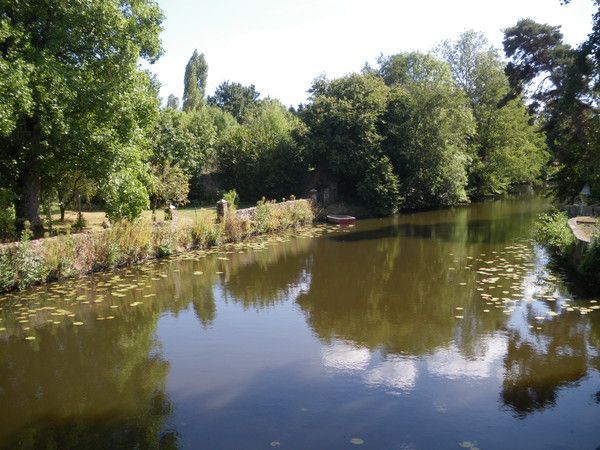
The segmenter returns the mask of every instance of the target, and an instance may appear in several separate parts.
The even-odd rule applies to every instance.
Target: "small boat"
[[[348,215],[327,215],[327,221],[330,222],[343,225],[352,224],[356,221],[356,218],[352,216]]]

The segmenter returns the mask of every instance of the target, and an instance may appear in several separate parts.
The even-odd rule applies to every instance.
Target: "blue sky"
[[[394,0],[252,0],[158,0],[166,16],[162,38],[165,54],[151,68],[162,84],[161,94],[165,99],[171,92],[181,98],[185,65],[195,48],[206,56],[209,67],[207,91],[210,95],[222,80],[238,81],[247,84],[254,83],[262,95],[278,98],[286,105],[295,105],[306,100],[306,91],[315,77],[323,73],[330,77],[360,70],[366,61],[374,63],[378,55],[413,50],[428,51],[443,39],[456,37],[462,30],[473,29],[484,32],[492,43],[501,48],[502,29],[514,25],[519,18],[528,17],[540,22],[561,25],[567,42],[578,45],[591,30],[592,0],[573,0],[570,5],[562,6],[559,0],[420,0],[414,1]]]

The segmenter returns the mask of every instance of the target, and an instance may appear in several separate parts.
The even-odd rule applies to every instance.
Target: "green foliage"
[[[552,153],[557,170],[553,181],[559,198],[569,201],[576,199],[583,186],[589,184],[592,189],[592,201],[600,201],[600,158],[598,134],[598,82],[600,71],[597,49],[600,25],[600,17],[597,13],[594,17],[594,27],[588,38],[577,50],[564,43],[560,27],[537,23],[530,19],[522,19],[516,25],[505,30],[504,49],[509,61],[506,70],[509,78],[513,96],[523,93],[529,97],[530,110],[535,111],[542,120],[542,129],[545,133],[548,147]]]
[[[12,42],[13,46],[3,45],[3,51],[0,60],[0,136],[6,136],[15,130],[21,115],[30,113],[33,105],[32,93],[27,82],[33,70],[33,65],[25,59],[21,51],[29,48],[26,33],[6,17],[1,17],[0,22],[0,43]]]
[[[14,260],[13,250],[8,248],[0,249],[0,292],[9,291],[15,288],[16,284],[16,266]]]
[[[575,238],[571,230],[568,225],[568,216],[562,211],[555,210],[547,213],[541,214],[537,219],[534,230],[534,239],[540,244],[545,246],[555,255],[559,257],[564,258],[568,256],[572,250],[575,243]]]
[[[184,112],[168,108],[161,111],[156,127],[153,133],[153,151],[151,159],[154,164],[163,164],[167,161],[171,161],[181,168],[190,177],[199,172],[210,162],[217,136],[214,113],[207,108],[203,108],[199,111]]]
[[[208,97],[208,104],[214,106],[218,107],[232,115],[240,123],[244,122],[247,114],[253,107],[257,105],[260,94],[255,88],[255,85],[245,86],[237,82],[224,81],[216,89],[214,95]]]
[[[277,204],[274,200],[267,200],[263,197],[257,203],[251,225],[253,234],[262,234],[274,231],[287,229],[310,224],[314,219],[314,213],[309,203],[305,201],[299,201],[288,203]]]
[[[14,199],[12,192],[6,189],[0,189],[0,242],[4,240],[9,241],[14,239],[16,235],[16,231],[14,225],[15,216],[12,204]]]
[[[179,98],[173,94],[170,94],[167,99],[166,108],[175,110],[179,110],[180,106],[179,102]]]
[[[147,143],[146,130],[152,125],[157,113],[156,89],[149,75],[138,68],[139,59],[155,62],[161,52],[159,36],[163,14],[153,0],[128,1],[110,0],[63,0],[51,1],[34,0],[26,2],[3,2],[0,24],[0,72],[0,99],[0,147],[4,150],[0,168],[0,183],[17,194],[16,214],[21,219],[29,219],[34,227],[39,226],[39,203],[41,186],[48,187],[65,166],[84,173],[91,179],[105,180],[108,175],[143,159]]]
[[[224,192],[222,196],[224,200],[226,200],[230,208],[236,210],[239,205],[239,197],[235,189],[231,189],[231,190]]]
[[[215,223],[214,214],[200,213],[192,225],[185,224],[157,226],[140,219],[132,221],[123,220],[116,223],[113,227],[98,233],[67,235],[31,241],[32,232],[27,222],[20,242],[0,247],[0,292],[21,289],[37,284],[132,264],[151,258],[159,258],[172,255],[183,250],[212,247],[223,243],[238,242],[256,234],[310,225],[315,218],[309,201],[303,200],[279,204],[263,201],[257,206],[257,215],[254,219],[247,216],[238,217],[235,211],[230,211],[222,223]]]
[[[379,132],[383,114],[386,109],[389,91],[382,79],[374,75],[366,73],[361,75],[355,74],[332,80],[321,78],[317,79],[310,90],[311,102],[302,115],[310,130],[309,138],[314,166],[325,168],[347,185],[342,187],[349,188],[355,185],[365,172],[370,158],[381,153],[380,144],[383,138]]]
[[[171,204],[179,206],[188,203],[189,183],[189,176],[179,167],[170,163],[168,160],[164,163],[153,166],[151,171],[152,175],[150,194],[153,210]]]
[[[397,175],[402,182],[401,194],[407,208],[422,208],[452,205],[468,201],[467,189],[467,167],[472,159],[469,139],[474,133],[474,120],[466,97],[453,81],[448,65],[432,56],[417,53],[395,55],[381,60],[380,74],[391,87],[390,100],[385,117],[385,150],[393,164]]]
[[[579,271],[586,277],[596,285],[600,285],[600,240],[595,239],[584,254],[579,266]]]
[[[23,289],[33,285],[41,283],[45,281],[48,275],[49,271],[41,254],[33,247],[30,239],[32,234],[27,221],[26,221],[21,240],[15,251],[13,264],[16,277],[16,284],[19,289]]]
[[[176,253],[178,245],[177,238],[178,237],[171,227],[164,225],[153,226],[152,233],[152,247],[154,248],[155,256],[159,258],[167,257]]]
[[[77,258],[74,240],[72,236],[68,235],[61,235],[46,242],[44,246],[44,263],[48,272],[47,280],[62,280],[70,277],[76,274],[74,264]]]
[[[205,215],[201,215],[197,217],[191,230],[193,247],[198,248],[204,248],[219,245],[222,241],[222,228],[216,224],[213,217]]]
[[[455,42],[445,41],[438,51],[448,63],[457,84],[465,93],[469,99],[477,127],[473,142],[475,152],[469,172],[469,191],[473,197],[482,197],[506,193],[513,185],[524,183],[533,184],[538,180],[549,157],[546,152],[543,137],[533,124],[521,96],[506,100],[510,90],[508,79],[504,72],[504,65],[497,52],[487,41],[481,33],[466,31]]]
[[[141,212],[149,208],[149,196],[145,186],[135,169],[121,171],[112,175],[103,190],[103,195],[106,202],[106,214],[111,222],[117,222],[123,219],[132,221],[141,215]]]
[[[199,54],[195,49],[192,55],[186,66],[184,80],[183,111],[191,111],[198,110],[204,105],[204,101],[208,71],[208,66],[204,56],[204,54]]]
[[[263,195],[279,198],[299,191],[308,169],[303,147],[296,137],[303,133],[304,128],[300,120],[287,111],[282,105],[274,102],[265,102],[256,113],[249,118],[245,124],[229,129],[217,145],[217,166],[224,188],[234,188],[243,200],[253,200]]]
[[[383,156],[382,158],[372,161],[367,169],[364,178],[358,183],[357,190],[358,195],[367,207],[375,214],[381,216],[391,215],[397,213],[401,203],[399,182],[393,171],[391,163],[387,156]]]

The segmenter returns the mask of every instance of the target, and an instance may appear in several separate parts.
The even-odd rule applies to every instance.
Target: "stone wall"
[[[570,257],[572,265],[576,268],[578,267],[585,253],[589,248],[593,239],[589,234],[584,231],[580,225],[579,221],[580,217],[574,217],[568,220],[568,224],[575,237],[576,241],[574,250]]]

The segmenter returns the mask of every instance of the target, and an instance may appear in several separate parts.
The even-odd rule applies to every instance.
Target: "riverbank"
[[[200,215],[192,221],[174,221],[155,223],[148,223],[140,220],[132,222],[123,221],[106,230],[73,235],[69,234],[32,241],[29,232],[25,231],[21,241],[0,246],[0,292],[24,289],[34,285],[82,276],[90,273],[106,271],[156,258],[161,258],[191,250],[215,248],[228,243],[238,243],[255,236],[291,229],[312,224],[315,217],[312,203],[308,200],[294,200],[280,203],[261,201],[254,208],[228,211],[220,221],[216,222],[213,215]]]
[[[598,231],[596,218],[587,216],[570,217],[568,212],[555,210],[539,216],[535,226],[535,240],[547,248],[560,265],[574,271],[588,282],[600,287],[600,245],[597,238]]]

